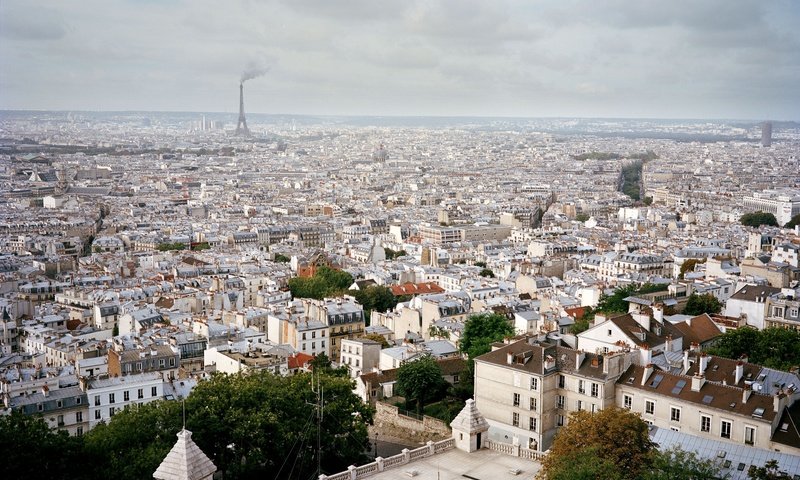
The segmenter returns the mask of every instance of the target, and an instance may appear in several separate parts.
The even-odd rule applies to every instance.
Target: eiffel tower
[[[237,126],[235,133],[238,135],[249,136],[250,132],[247,126],[246,121],[244,110],[243,91],[243,82],[240,82],[240,101],[239,116]]]

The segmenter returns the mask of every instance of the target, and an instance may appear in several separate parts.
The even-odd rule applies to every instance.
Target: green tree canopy
[[[362,305],[366,315],[369,316],[371,311],[385,312],[395,307],[397,303],[397,299],[388,287],[381,285],[371,285],[361,290],[356,290],[348,292]]]
[[[385,256],[387,260],[393,260],[400,257],[408,255],[407,254],[406,250],[401,250],[397,251],[387,247],[384,247]]]
[[[611,461],[600,456],[598,447],[590,447],[583,449],[574,451],[569,454],[553,458],[552,465],[547,480],[621,480],[624,478],[618,467]]]
[[[388,348],[390,345],[388,341],[387,341],[385,337],[377,333],[373,333],[365,335],[365,338],[375,341],[381,344],[381,348]]]
[[[316,408],[317,395],[312,388],[312,374],[300,374],[289,377],[280,377],[267,372],[226,375],[217,374],[207,381],[201,382],[186,400],[186,427],[194,433],[192,438],[227,478],[309,478],[315,474],[317,458],[316,441],[317,431]],[[144,405],[130,407],[116,414],[107,425],[100,425],[85,435],[85,452],[97,472],[114,472],[114,478],[127,479],[150,478],[176,440],[175,434],[182,428],[181,403],[159,401]],[[320,431],[322,468],[326,472],[335,472],[366,459],[364,452],[368,445],[367,424],[372,420],[372,412],[352,391],[353,385],[350,378],[317,373],[313,378],[318,377],[324,393],[324,412]]]
[[[460,350],[468,355],[469,359],[472,360],[478,356],[491,351],[491,344],[514,334],[514,330],[507,318],[501,315],[492,313],[483,313],[470,316],[466,323],[460,339]]]
[[[759,364],[771,368],[788,371],[794,366],[800,365],[800,332],[794,330],[777,327],[772,327],[761,330],[746,326],[729,331],[718,337],[713,346],[707,351],[711,354],[734,359],[739,359],[743,354],[747,356],[749,362]]]
[[[693,292],[689,297],[683,313],[687,315],[699,315],[705,313],[711,314],[720,312],[722,308],[722,303],[710,293],[699,295]]]
[[[789,222],[787,222],[784,226],[784,228],[793,228],[797,225],[800,225],[800,214],[797,214],[791,218]]]
[[[566,478],[565,469],[588,463],[583,455],[594,453],[600,462],[608,462],[617,469],[612,471],[609,465],[601,465],[603,476],[596,478],[618,479],[640,479],[643,473],[649,471],[653,463],[655,445],[650,438],[647,424],[638,415],[617,407],[609,407],[594,413],[584,410],[571,413],[567,425],[559,430],[548,454],[542,462],[543,469],[538,476],[543,479]]]
[[[662,451],[654,451],[652,468],[642,476],[642,480],[714,480],[726,478],[722,473],[721,465],[711,460],[699,458],[694,452],[685,451],[677,447],[675,447]]]
[[[791,480],[791,476],[780,471],[778,462],[773,459],[768,461],[767,461],[763,467],[757,467],[752,464],[748,470],[748,478],[755,480]]]
[[[446,383],[442,376],[442,371],[440,366],[432,356],[427,355],[418,360],[403,363],[398,370],[396,386],[399,393],[405,397],[407,402],[414,402],[417,406],[417,412],[421,414],[426,401],[433,398],[446,387]]]
[[[309,278],[294,277],[289,280],[288,285],[293,297],[296,298],[307,298],[322,299],[326,297],[338,296],[344,293],[354,281],[350,274],[344,271],[332,269],[323,265],[317,270],[315,275]]]
[[[482,277],[491,278],[495,278],[495,274],[494,273],[491,269],[487,268],[483,268],[480,272],[479,275]]]
[[[617,288],[611,295],[601,294],[598,304],[593,311],[606,314],[615,313],[623,313],[628,311],[628,303],[624,299],[630,296],[664,291],[668,289],[668,284],[660,284],[646,283],[641,285],[637,284],[630,284],[623,286]]]
[[[757,228],[762,225],[773,226],[779,226],[776,217],[771,213],[760,211],[756,212],[744,214],[740,218],[740,223],[743,225]]]
[[[80,437],[71,437],[64,431],[51,430],[41,417],[25,415],[17,410],[8,415],[0,415],[0,450],[7,453],[0,468],[3,478],[12,479],[37,478],[83,478],[84,461],[81,457],[81,449],[82,445]]]

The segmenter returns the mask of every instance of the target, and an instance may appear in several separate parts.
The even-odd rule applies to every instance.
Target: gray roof
[[[191,439],[191,432],[185,429],[177,433],[178,440],[171,450],[167,455],[153,475],[154,478],[164,480],[199,480],[210,478],[217,469],[213,463],[200,449]]]
[[[486,432],[489,428],[489,424],[477,408],[473,399],[467,399],[464,407],[458,415],[453,420],[450,425],[454,430],[470,434],[480,432]]]
[[[695,436],[662,428],[653,427],[649,434],[662,450],[675,446],[679,447],[686,451],[695,452],[701,458],[708,459],[720,463],[722,467],[721,474],[728,474],[731,480],[744,480],[748,478],[747,472],[751,464],[760,467],[773,458],[778,461],[779,470],[787,472],[790,476],[795,475],[800,475],[800,456],[777,452],[737,443],[714,440]],[[740,463],[745,466],[739,471]]]

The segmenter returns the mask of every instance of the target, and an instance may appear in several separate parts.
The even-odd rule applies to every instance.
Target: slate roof
[[[199,480],[210,478],[217,469],[213,463],[200,449],[191,439],[191,432],[185,429],[177,433],[178,440],[153,475],[154,479],[167,480]]]
[[[490,425],[479,411],[475,405],[475,401],[471,398],[466,400],[464,408],[459,413],[450,424],[453,430],[471,434],[475,433],[488,431]]]

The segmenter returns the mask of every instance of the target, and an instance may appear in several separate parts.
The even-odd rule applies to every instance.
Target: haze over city
[[[94,0],[76,2],[11,0],[0,3],[0,109],[236,112],[237,84],[241,72],[250,66],[268,72],[247,84],[248,111],[266,113],[347,115],[403,115],[569,117],[725,118],[790,120],[800,117],[800,29],[800,3],[793,1],[566,1],[420,1],[398,2],[304,0],[294,1],[154,1]]]

